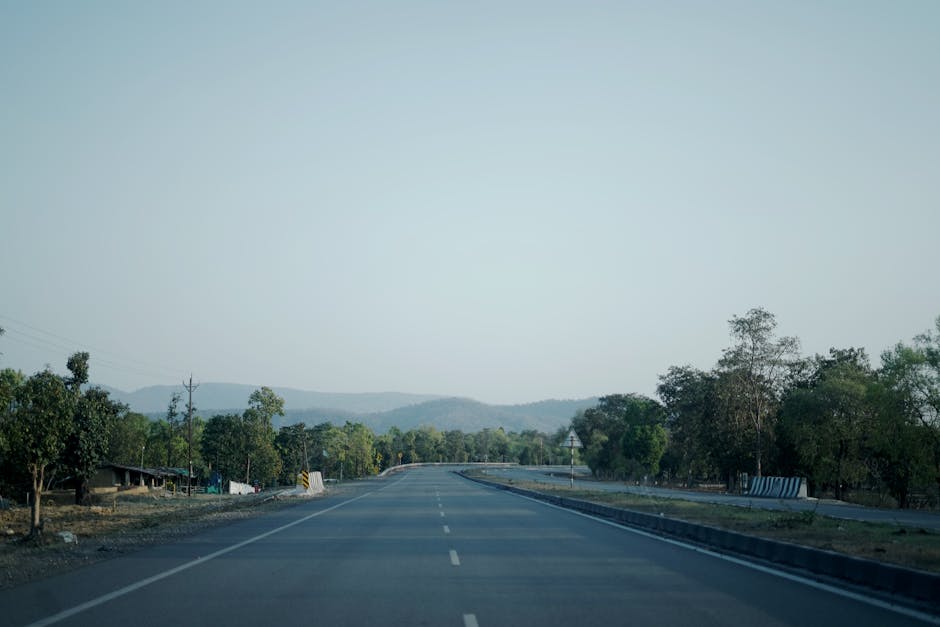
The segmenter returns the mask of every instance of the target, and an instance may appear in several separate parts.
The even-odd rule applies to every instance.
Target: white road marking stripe
[[[449,534],[450,533],[450,529],[449,526],[445,525],[444,524],[443,529],[445,534]]]
[[[442,504],[440,503],[438,503],[439,510],[440,509],[442,508]]]
[[[661,536],[581,512],[515,493],[509,493],[544,506],[560,510],[655,540],[681,547],[768,574],[832,593],[847,598],[940,626],[940,618],[920,611],[840,588],[787,572],[778,570],[753,562],[723,554],[667,537]]]
[[[460,566],[460,561],[458,556],[456,550],[450,550],[450,560],[452,565],[455,566]]]
[[[442,511],[441,510],[440,515],[442,518],[445,517],[445,513]]]
[[[463,617],[464,627],[479,627],[478,622],[474,614],[464,614]]]
[[[321,510],[277,528],[204,556],[139,581],[63,611],[30,624],[26,627],[41,627],[54,624],[87,610],[98,606],[154,583],[231,552],[319,516],[334,510],[384,489],[395,484],[390,484],[379,490],[368,492],[325,509]]]

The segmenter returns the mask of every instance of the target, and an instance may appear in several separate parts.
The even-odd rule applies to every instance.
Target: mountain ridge
[[[315,408],[325,408],[362,413],[379,412],[445,397],[441,395],[403,393],[397,392],[329,393],[286,387],[270,386],[273,391],[285,400],[285,407],[298,409]],[[213,410],[244,409],[252,392],[262,387],[258,385],[208,382],[199,385],[198,391],[194,393],[194,405],[199,409]],[[106,386],[100,386],[109,392],[113,399],[126,404],[134,411],[147,414],[165,412],[173,393],[183,393],[183,386],[156,385],[145,387],[129,392]]]
[[[429,425],[440,430],[458,429],[467,432],[501,427],[508,431],[534,430],[549,433],[567,425],[576,412],[595,405],[598,397],[578,399],[549,399],[514,405],[493,405],[465,397],[391,392],[375,393],[325,393],[272,386],[273,391],[285,399],[285,416],[276,416],[273,422],[275,428],[300,422],[310,426],[324,422],[330,422],[339,426],[348,421],[361,422],[377,433],[383,433],[394,426],[404,431]],[[260,386],[206,382],[194,395],[194,403],[198,414],[205,418],[221,413],[240,413],[246,408],[250,394]],[[155,418],[163,417],[173,392],[182,392],[182,386],[149,386],[130,393],[101,385],[111,394],[112,398],[127,404],[133,410]],[[178,408],[183,409],[185,398]]]

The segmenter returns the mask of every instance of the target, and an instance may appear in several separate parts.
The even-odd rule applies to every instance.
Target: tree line
[[[597,406],[576,415],[571,422],[583,443],[585,460],[596,475],[634,480],[643,478],[690,484],[713,481],[737,489],[745,475],[806,476],[810,493],[904,507],[915,505],[937,506],[940,495],[940,316],[934,328],[881,353],[881,367],[875,368],[863,348],[832,348],[827,355],[800,356],[798,338],[776,336],[776,317],[759,307],[729,321],[732,344],[723,351],[715,367],[707,372],[690,366],[673,366],[658,378],[657,400],[634,394],[603,396]]]
[[[181,407],[181,395],[173,394],[163,417],[154,420],[111,399],[101,387],[88,387],[88,352],[79,352],[68,358],[68,376],[58,376],[48,368],[29,377],[11,368],[0,370],[0,495],[28,495],[32,510],[30,536],[42,534],[41,506],[43,493],[56,486],[74,485],[76,504],[90,504],[88,484],[98,468],[106,462],[133,467],[173,469],[186,476],[192,467],[195,480],[203,485],[211,475],[261,486],[293,485],[302,470],[320,470],[326,478],[344,479],[371,476],[393,465],[421,462],[452,462],[497,461],[529,464],[562,463],[567,459],[561,445],[567,429],[549,435],[532,430],[517,433],[498,428],[468,434],[458,430],[440,431],[431,426],[403,431],[395,427],[380,435],[360,422],[348,421],[342,426],[327,422],[309,427],[302,423],[273,428],[274,416],[284,416],[284,400],[266,386],[252,393],[243,412],[214,415],[206,420],[198,415],[196,406]]]
[[[194,406],[180,407],[181,396],[172,395],[164,417],[153,420],[113,400],[99,387],[88,387],[88,352],[74,353],[67,362],[68,376],[59,376],[47,369],[28,377],[13,369],[0,369],[0,495],[32,494],[31,535],[41,532],[41,493],[68,480],[74,486],[76,503],[88,503],[88,482],[102,463],[189,470],[204,483],[210,475],[263,486],[293,484],[301,470],[320,470],[327,479],[371,476],[393,465],[421,462],[514,462],[524,464],[564,464],[570,457],[563,443],[571,427],[585,445],[579,456],[598,477],[678,483],[720,482],[737,489],[745,473],[807,477],[811,494],[865,497],[903,507],[922,504],[936,506],[940,497],[940,325],[881,353],[881,367],[873,367],[863,348],[831,349],[827,355],[800,356],[797,337],[777,337],[775,316],[759,307],[729,321],[732,341],[709,372],[689,366],[673,366],[659,377],[656,400],[636,393],[603,396],[595,407],[577,413],[568,425],[551,434],[530,430],[517,433],[498,428],[471,433],[428,426],[404,431],[394,427],[379,435],[363,423],[273,426],[273,417],[284,415],[284,401],[266,386],[250,394],[245,411],[200,418]]]

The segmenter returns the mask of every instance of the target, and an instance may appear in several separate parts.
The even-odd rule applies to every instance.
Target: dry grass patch
[[[76,568],[80,566],[194,533],[210,526],[250,517],[295,503],[291,500],[270,500],[270,494],[235,496],[226,495],[164,496],[162,491],[139,495],[105,495],[96,497],[92,506],[65,504],[71,502],[71,494],[58,494],[43,500],[43,532],[41,542],[35,543],[22,541],[29,529],[30,510],[25,506],[0,510],[0,588],[9,587]],[[74,544],[66,544],[56,534],[64,531],[72,532],[79,541]]]

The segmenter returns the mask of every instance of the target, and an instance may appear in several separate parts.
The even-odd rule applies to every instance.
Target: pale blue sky
[[[729,342],[727,320],[757,305],[776,313],[781,334],[800,336],[806,354],[862,345],[873,355],[930,327],[940,308],[940,2],[163,2],[0,2],[0,327],[0,366],[34,372],[48,362],[60,371],[71,350],[91,349],[93,380],[126,389],[194,378],[342,392],[389,390],[471,396],[487,402],[518,402],[619,392],[654,393],[658,375],[676,363],[711,368]]]

